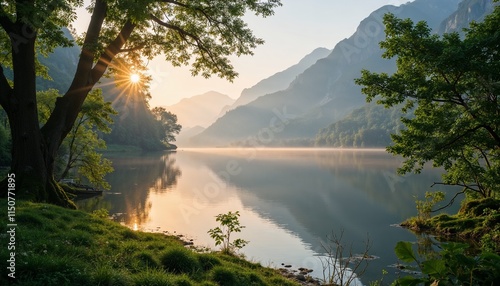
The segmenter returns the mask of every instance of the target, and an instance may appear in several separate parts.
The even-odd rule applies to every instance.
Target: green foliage
[[[106,149],[106,145],[105,141],[99,138],[101,133],[109,133],[111,130],[109,125],[113,122],[111,116],[116,114],[116,111],[111,107],[111,103],[104,101],[101,90],[97,89],[90,92],[76,120],[75,124],[62,144],[56,159],[57,164],[56,175],[60,180],[68,177],[71,170],[76,169],[77,173],[99,188],[106,189],[110,188],[109,184],[103,179],[105,175],[113,171],[110,160],[103,158],[101,154],[96,151]],[[38,105],[40,122],[45,123],[48,119],[55,105],[56,100],[59,95],[58,90],[50,89],[46,91],[38,92]]]
[[[426,192],[425,195],[425,200],[416,200],[416,206],[418,214],[418,219],[422,221],[424,221],[431,218],[431,214],[435,205],[440,202],[444,200],[445,196],[446,195],[442,192],[437,191],[439,192]]]
[[[169,111],[162,107],[156,107],[152,109],[153,116],[155,116],[158,124],[158,128],[160,135],[161,141],[166,144],[175,141],[175,135],[173,134],[178,134],[181,130],[182,126],[179,124],[177,124],[177,116]]]
[[[470,197],[486,197],[497,196],[500,189],[500,127],[500,84],[500,52],[498,27],[500,26],[500,7],[496,6],[494,12],[485,18],[483,23],[473,23],[463,39],[456,33],[446,34],[441,37],[434,35],[424,22],[414,23],[410,20],[400,20],[390,13],[384,17],[387,38],[380,44],[385,51],[384,58],[397,58],[397,71],[392,75],[362,71],[362,77],[355,82],[364,86],[362,90],[367,96],[368,101],[375,100],[389,108],[402,104],[403,113],[414,109],[414,118],[402,118],[405,128],[399,135],[392,135],[394,145],[387,148],[390,153],[401,155],[406,159],[399,173],[420,172],[426,162],[432,161],[435,167],[443,167],[446,172],[443,176],[443,184],[462,186]]]
[[[103,208],[97,210],[95,210],[92,212],[92,216],[93,215],[98,218],[102,218],[104,219],[109,217],[109,211],[107,209]]]
[[[124,89],[120,88],[114,89],[107,87],[102,89],[108,100],[113,102],[118,114],[112,118],[115,123],[112,131],[108,134],[103,134],[102,138],[109,144],[133,146],[137,147],[144,151],[153,151],[164,150],[171,147],[165,143],[165,128],[170,126],[161,125],[151,110],[149,109],[147,96],[142,92],[136,90]]]
[[[468,244],[451,243],[441,244],[442,249],[438,257],[425,260],[418,257],[417,253],[413,250],[412,243],[408,242],[398,242],[395,248],[396,255],[402,261],[408,264],[404,269],[421,271],[422,275],[418,277],[414,276],[404,276],[394,281],[392,285],[449,285],[492,285],[500,279],[500,256],[496,254],[485,252],[475,256],[471,256],[467,254]]]
[[[403,127],[401,122],[401,118],[404,114],[398,109],[388,109],[378,105],[369,103],[360,108],[355,110],[343,119],[336,122],[325,128],[321,129],[316,136],[315,143],[316,146],[349,147],[385,147],[391,144],[391,134],[398,134]]]
[[[208,232],[211,238],[215,240],[215,246],[222,245],[220,250],[224,253],[231,254],[236,250],[243,248],[248,242],[248,241],[238,238],[231,242],[231,234],[237,232],[241,232],[241,229],[246,227],[240,225],[239,218],[239,211],[233,212],[230,211],[226,214],[220,214],[216,216],[216,221],[220,222],[220,226],[209,230]]]

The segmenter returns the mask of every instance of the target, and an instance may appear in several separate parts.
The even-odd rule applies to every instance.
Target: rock
[[[300,281],[306,281],[306,277],[304,275],[300,274],[298,274],[297,276],[296,274],[296,279]]]
[[[288,264],[283,266],[286,268],[290,268],[293,266]]]

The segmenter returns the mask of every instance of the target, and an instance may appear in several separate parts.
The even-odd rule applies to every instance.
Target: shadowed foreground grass
[[[0,229],[0,246],[1,272],[0,285],[145,285],[293,285],[298,285],[283,277],[276,271],[239,258],[218,253],[196,253],[183,247],[182,243],[177,238],[153,233],[137,232],[104,218],[78,211],[66,209],[51,205],[16,201],[15,258],[15,279],[8,278],[7,261],[11,252],[8,248],[10,237],[7,216],[2,214]],[[0,198],[0,205],[4,206],[3,213],[7,214],[7,201]]]

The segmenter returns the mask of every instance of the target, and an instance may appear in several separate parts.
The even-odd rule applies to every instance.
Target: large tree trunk
[[[39,125],[36,95],[35,50],[35,33],[31,33],[31,37],[24,37],[20,42],[17,38],[13,43],[12,55],[14,76],[14,87],[5,108],[9,119],[12,137],[12,159],[10,172],[14,174],[16,179],[15,190],[15,198],[43,202],[49,202],[68,207],[75,206],[54,180],[53,173],[54,155],[48,152],[47,145],[41,134]],[[0,194],[5,197],[7,193],[6,181],[1,184]]]

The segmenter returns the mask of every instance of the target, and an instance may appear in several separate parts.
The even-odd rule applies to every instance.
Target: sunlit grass
[[[297,285],[278,274],[275,270],[263,267],[259,264],[246,261],[234,256],[229,256],[218,253],[197,253],[184,247],[177,238],[157,233],[137,232],[105,218],[101,215],[92,215],[80,211],[70,210],[46,204],[38,204],[18,201],[16,207],[16,280],[7,282],[8,269],[4,267],[1,271],[0,285],[8,285],[12,281],[16,285]],[[0,228],[2,245],[7,246],[7,220],[3,215]],[[0,247],[0,259],[6,261],[9,254],[7,247]],[[0,205],[7,206],[6,199],[0,199]],[[221,284],[225,277],[229,279]]]

